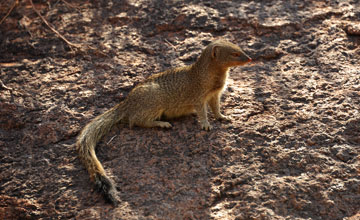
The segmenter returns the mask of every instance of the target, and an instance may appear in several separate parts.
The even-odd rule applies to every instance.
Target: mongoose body
[[[91,121],[80,133],[77,139],[76,145],[80,158],[89,172],[91,178],[102,192],[107,200],[114,204],[118,202],[117,193],[113,182],[106,174],[101,164],[97,158],[95,152],[96,145],[104,135],[108,133],[115,124],[120,123],[128,123],[130,127],[134,126],[147,127],[160,127],[167,128],[172,127],[170,123],[162,120],[168,118],[175,118],[193,113],[197,114],[202,129],[209,130],[212,128],[208,121],[207,114],[207,106],[209,106],[217,119],[230,119],[220,113],[220,97],[224,88],[230,67],[243,65],[251,61],[251,58],[246,55],[239,47],[229,42],[222,40],[216,40],[208,45],[194,64],[188,66],[175,68],[153,75],[135,87],[123,101]]]

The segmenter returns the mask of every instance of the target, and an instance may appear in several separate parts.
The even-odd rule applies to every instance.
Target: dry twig
[[[35,7],[32,0],[29,0],[31,4],[33,9],[38,15],[47,26],[56,34],[65,42],[71,47],[73,47],[79,49],[81,48],[81,45],[79,44],[75,44],[69,41],[54,28],[48,23],[48,22]]]
[[[165,38],[165,42],[169,45],[176,51],[177,50],[176,46],[175,46]]]
[[[56,34],[66,43],[72,48],[76,48],[77,50],[77,52],[83,52],[87,50],[91,50],[96,54],[100,54],[100,55],[108,57],[108,55],[100,50],[91,46],[87,45],[85,45],[85,49],[82,44],[77,44],[73,43],[68,40],[62,35],[54,28],[48,23],[48,22],[40,13],[35,7],[32,0],[29,0],[31,4],[33,9],[47,26]]]
[[[18,0],[15,0],[14,4],[12,6],[5,16],[1,19],[0,24],[4,23],[3,22],[9,15],[16,6],[18,4]]]
[[[112,137],[107,143],[107,146],[114,138],[118,135],[116,135]]]
[[[5,85],[2,81],[1,79],[0,81],[0,89],[4,89],[7,90],[12,91],[12,89],[6,86]]]
[[[62,0],[62,2],[66,5],[71,8],[76,8],[74,9],[79,10],[79,7],[72,5],[73,4],[66,2],[68,1]]]

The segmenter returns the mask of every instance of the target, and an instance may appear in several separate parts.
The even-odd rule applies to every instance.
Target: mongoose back
[[[209,130],[213,127],[208,123],[207,112],[207,105],[211,109],[216,119],[229,119],[220,112],[220,97],[224,88],[230,66],[231,67],[244,65],[252,60],[239,47],[229,42],[222,40],[216,40],[208,45],[204,50],[196,62],[191,65],[182,67],[175,68],[159,73],[153,75],[135,87],[124,100],[104,113],[98,116],[85,126],[77,138],[76,145],[79,156],[89,173],[91,180],[95,182],[96,187],[102,192],[106,200],[113,204],[117,204],[119,200],[115,186],[113,182],[106,174],[95,153],[95,149],[96,145],[104,135],[108,133],[115,124],[120,123],[125,123],[129,124],[130,128],[134,126],[147,127],[155,127],[170,128],[171,124],[160,119],[180,117],[181,116],[196,113],[202,129]]]

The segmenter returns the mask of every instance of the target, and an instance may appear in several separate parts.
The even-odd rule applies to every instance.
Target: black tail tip
[[[115,206],[116,205],[119,203],[119,199],[117,189],[116,191],[115,185],[111,179],[106,176],[99,174],[96,177],[95,184],[98,191],[102,193],[106,201],[106,202],[110,203]]]

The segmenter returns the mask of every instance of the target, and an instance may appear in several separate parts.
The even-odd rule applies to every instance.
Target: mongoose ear
[[[212,58],[216,58],[218,54],[217,55],[219,47],[218,46],[214,46],[212,47],[211,56]]]

